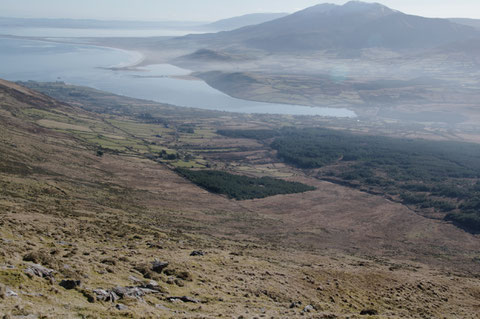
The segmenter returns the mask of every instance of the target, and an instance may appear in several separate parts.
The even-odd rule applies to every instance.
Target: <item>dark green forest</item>
[[[287,181],[268,177],[254,178],[246,176],[236,175],[221,171],[211,170],[191,170],[178,167],[175,171],[195,184],[205,189],[209,192],[226,195],[230,198],[239,200],[243,200],[268,197],[273,195],[299,193],[313,190],[316,188],[300,183]]]
[[[419,139],[410,139],[365,135],[320,128],[297,129],[293,128],[285,128],[280,130],[264,131],[218,131],[223,135],[242,138],[269,139],[274,137],[271,147],[276,150],[279,158],[288,164],[305,169],[319,169],[316,177],[371,192],[385,195],[421,210],[445,213],[445,219],[470,232],[480,232],[480,145],[469,143],[445,141],[434,141]]]

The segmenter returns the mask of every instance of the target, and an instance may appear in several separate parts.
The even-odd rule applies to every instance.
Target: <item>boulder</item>
[[[140,299],[147,294],[153,293],[157,293],[157,291],[152,289],[137,287],[116,287],[112,289],[113,292],[118,295],[121,299],[126,298],[133,298]]]
[[[16,292],[12,290],[7,288],[5,292],[6,297],[18,297],[18,293],[16,293]]]
[[[157,260],[156,260],[152,262],[152,271],[153,271],[157,273],[161,273],[167,266],[168,268],[169,263],[167,262],[161,262]]]
[[[191,256],[195,256],[193,257],[198,256],[203,256],[206,254],[202,251],[192,251],[190,255]]]
[[[303,312],[311,312],[315,310],[315,308],[311,305],[307,305],[303,310]]]
[[[378,311],[374,309],[365,309],[360,312],[360,315],[378,315]]]
[[[289,307],[291,309],[296,308],[300,306],[301,306],[302,302],[300,301],[296,301],[298,302],[292,302]]]
[[[142,299],[145,295],[150,294],[159,293],[159,290],[151,289],[140,286],[138,287],[116,287],[110,290],[99,289],[93,290],[94,294],[96,295],[96,299],[102,301],[108,301],[115,302],[118,300],[127,298]]]
[[[129,309],[128,308],[128,307],[122,304],[117,304],[115,307],[116,309],[121,311]]]
[[[115,302],[120,299],[118,295],[116,295],[116,293],[112,291],[100,289],[94,289],[93,291],[96,296],[96,299],[100,301],[106,301]]]
[[[28,275],[33,276],[37,276],[43,278],[53,278],[54,276],[55,271],[51,269],[49,269],[38,264],[31,264],[25,269],[25,273]]]

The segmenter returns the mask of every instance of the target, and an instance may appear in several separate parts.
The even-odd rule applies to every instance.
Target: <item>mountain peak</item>
[[[353,0],[345,3],[342,7],[361,8],[366,8],[381,7],[385,7],[385,8],[387,7],[379,3],[373,2],[367,2],[355,0]]]
[[[298,12],[301,13],[316,14],[327,13],[336,15],[355,14],[365,14],[369,15],[382,16],[390,14],[396,12],[396,11],[389,8],[379,3],[371,3],[360,1],[348,1],[343,5],[339,5],[328,3],[319,4]]]
[[[379,3],[369,3],[361,1],[359,1],[353,0],[355,1],[350,1],[346,3],[342,6],[339,6],[339,11],[346,13],[355,13],[374,12],[385,15],[388,14],[395,12],[395,11]]]
[[[350,1],[343,5],[327,4],[316,5],[280,19],[275,20],[243,30],[238,30],[228,35],[228,42],[233,36],[239,41],[243,41],[247,46],[265,50],[270,52],[295,51],[338,50],[339,52],[372,48],[383,48],[396,51],[401,50],[421,50],[441,46],[455,41],[466,40],[472,37],[479,37],[480,33],[472,28],[455,24],[445,19],[434,19],[405,14],[387,7],[381,4],[357,1]]]

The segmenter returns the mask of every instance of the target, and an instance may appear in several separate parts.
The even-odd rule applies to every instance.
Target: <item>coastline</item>
[[[262,109],[261,111],[256,107],[252,108],[245,108],[244,105],[237,109],[222,108],[221,110],[229,112],[269,114],[300,115],[346,118],[354,118],[358,115],[354,111],[343,107],[319,107],[308,105],[302,105],[286,103],[274,103],[267,101],[261,101],[253,99],[235,97],[213,86],[203,79],[196,77],[191,74],[178,75],[162,76],[162,77],[192,82],[203,82],[210,88],[220,93],[233,100],[222,102],[226,105],[234,104],[238,101],[242,101],[248,104],[253,103],[257,104]],[[134,71],[138,72],[147,71],[140,68],[146,66],[158,64],[170,64],[165,56],[159,55],[150,55],[148,50],[129,50],[124,47],[118,47],[109,43],[108,39],[83,38],[79,39],[67,38],[27,37],[19,36],[4,36],[0,35],[0,37],[48,43],[55,43],[76,46],[74,45],[110,50],[120,52],[127,55],[126,59],[118,64],[105,67],[97,67],[97,68],[115,71]],[[198,107],[203,109],[218,110],[220,108],[210,107],[200,107],[197,105],[188,105],[188,102],[175,102],[167,101],[166,103],[191,107]],[[141,78],[159,78],[161,76],[139,76]],[[165,103],[165,101],[148,98],[160,102]],[[294,107],[290,110],[285,110],[290,106]],[[105,44],[100,43],[103,39]],[[344,111],[348,112],[342,114]]]
[[[131,50],[116,46],[102,44],[96,41],[96,38],[88,38],[44,37],[24,36],[20,36],[5,34],[0,34],[0,38],[11,39],[15,39],[31,41],[62,44],[73,45],[79,45],[120,51],[132,57],[134,61],[127,61],[115,66],[102,67],[103,69],[107,69],[115,71],[143,71],[138,67],[156,64],[153,62],[147,62],[148,60],[147,54],[139,50]]]

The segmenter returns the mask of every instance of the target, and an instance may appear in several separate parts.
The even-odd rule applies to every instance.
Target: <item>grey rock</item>
[[[42,266],[37,264],[31,264],[25,269],[25,273],[32,276],[36,276],[44,278],[53,278],[55,271]]]
[[[181,296],[183,297],[168,297],[167,300],[171,302],[181,301],[187,303],[200,303],[200,301],[194,298],[186,296]]]
[[[169,263],[167,262],[161,262],[157,260],[156,260],[152,262],[152,271],[159,273],[161,273],[167,266],[168,268]]]
[[[104,301],[108,301],[115,302],[118,300],[126,298],[132,298],[141,300],[145,295],[150,294],[155,294],[160,292],[158,290],[141,287],[116,287],[110,290],[101,289],[97,289],[93,290],[93,291],[97,298],[97,300]]]
[[[303,312],[311,312],[315,310],[315,308],[311,305],[307,305],[303,310]]]
[[[117,304],[115,307],[116,309],[121,311],[129,309],[128,308],[128,307],[122,304]]]
[[[204,256],[205,254],[205,252],[201,251],[194,251],[192,252],[191,252],[190,256]]]
[[[11,270],[16,269],[16,267],[12,265],[6,264],[5,265],[1,265],[0,268],[0,269]]]
[[[115,302],[121,298],[115,293],[115,292],[107,290],[99,289],[92,290],[96,296],[97,300],[102,301],[106,301]]]
[[[150,280],[149,282],[140,286],[142,288],[144,288],[152,290],[159,291],[163,290],[157,282],[153,280]]]
[[[145,289],[137,287],[117,287],[111,290],[121,298],[134,298],[139,299],[143,297],[146,293],[145,291],[149,289]]]
[[[157,282],[154,280],[150,280],[147,285],[149,286],[153,286],[154,287],[159,286],[158,282]]]
[[[298,301],[299,302],[292,302],[289,307],[291,309],[296,308],[300,306],[301,306],[302,302]]]
[[[5,292],[5,295],[8,297],[18,297],[18,293],[17,293],[12,290],[7,288]]]
[[[143,281],[134,276],[129,276],[128,279],[136,284],[141,284]]]

